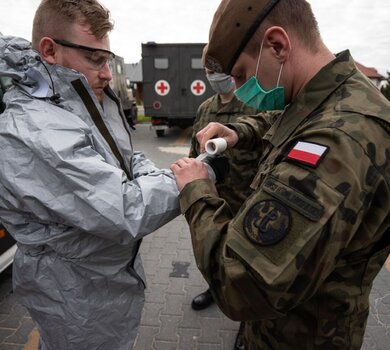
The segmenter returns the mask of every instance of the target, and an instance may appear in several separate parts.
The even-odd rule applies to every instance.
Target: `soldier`
[[[199,143],[197,141],[196,134],[210,123],[216,121],[222,123],[232,123],[236,122],[239,116],[246,116],[245,119],[254,124],[267,120],[268,126],[271,126],[271,119],[276,113],[263,113],[262,117],[256,116],[258,112],[253,108],[247,107],[235,97],[234,92],[235,86],[233,78],[228,75],[214,72],[210,70],[206,69],[206,76],[212,88],[217,93],[205,101],[199,106],[193,128],[193,133],[189,157],[195,158],[200,155]],[[249,187],[257,170],[257,166],[261,153],[256,149],[250,152],[235,148],[226,150],[223,154],[229,159],[230,167],[229,173],[225,177],[225,181],[216,185],[219,195],[228,202],[233,213],[236,214],[238,210],[245,200],[253,191]],[[208,289],[195,297],[192,302],[192,308],[195,310],[201,310],[213,303],[213,299],[210,290]],[[243,348],[242,334],[243,324],[240,324],[240,330],[235,341],[235,349],[239,349]]]
[[[369,295],[373,281],[389,253],[390,172],[390,104],[378,90],[357,68],[348,50],[335,55],[322,42],[316,21],[309,4],[304,0],[223,0],[213,19],[205,61],[206,67],[220,73],[230,74],[235,78],[238,97],[252,107],[263,109],[285,109],[269,130],[257,133],[246,125],[232,123],[228,127],[213,122],[198,134],[201,151],[210,137],[224,137],[230,147],[250,147],[257,140],[263,151],[258,170],[251,187],[254,191],[235,216],[207,178],[207,172],[199,161],[188,158],[181,159],[171,166],[179,186],[181,207],[190,226],[195,257],[199,268],[209,285],[214,298],[225,314],[235,320],[245,320],[245,341],[247,349],[360,349],[369,311]]]

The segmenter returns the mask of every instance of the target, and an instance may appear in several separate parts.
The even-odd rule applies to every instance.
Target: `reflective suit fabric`
[[[258,112],[252,108],[248,108],[235,97],[228,103],[222,104],[218,95],[216,94],[205,101],[199,106],[194,124],[190,151],[188,156],[195,158],[200,154],[199,145],[195,134],[205,127],[211,122],[218,122],[223,124],[230,123],[234,123],[238,121],[238,117],[243,116],[248,122],[266,131],[271,124],[266,113],[256,116]],[[261,154],[259,148],[249,152],[241,149],[233,148],[225,151],[222,155],[228,157],[230,166],[229,172],[226,176],[224,182],[216,186],[220,196],[226,200],[235,214],[247,197],[253,192],[249,187],[257,171],[257,167]]]
[[[63,67],[47,65],[47,71],[26,40],[0,36],[0,75],[12,76],[19,83],[5,94],[6,111],[0,117],[0,147],[3,153],[0,168],[0,219],[19,244],[14,262],[13,281],[15,295],[29,311],[41,334],[43,349],[61,350],[108,349],[129,350],[134,343],[144,301],[145,277],[138,251],[140,239],[179,215],[178,191],[171,171],[157,169],[141,152],[128,153],[132,148],[129,130],[117,99],[114,104],[106,103],[104,112],[85,79],[77,72]],[[127,178],[105,139],[97,128],[71,83],[79,80],[85,86],[110,131],[122,125],[129,138],[114,139],[132,178]],[[56,91],[61,95],[58,104],[48,99],[53,93],[49,73]],[[47,97],[35,97],[43,91],[48,83]],[[117,120],[110,123],[110,117]]]
[[[265,150],[252,186],[254,193],[243,205],[237,215],[233,217],[226,202],[218,194],[210,180],[198,180],[187,185],[180,194],[181,207],[190,225],[195,255],[198,267],[209,284],[215,300],[226,315],[235,320],[246,320],[247,348],[251,349],[360,349],[369,310],[369,295],[373,280],[389,254],[390,167],[389,102],[357,69],[347,50],[325,67],[310,81],[264,136]],[[289,157],[297,141],[326,146],[327,152],[316,166],[308,166]],[[235,125],[244,143],[253,136],[239,125]],[[266,236],[271,239],[267,245],[261,240]]]

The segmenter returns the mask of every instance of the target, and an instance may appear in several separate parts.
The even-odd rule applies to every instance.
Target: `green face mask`
[[[263,46],[263,42],[261,46],[255,74],[238,89],[234,93],[237,98],[246,105],[261,111],[278,110],[283,110],[285,106],[285,100],[284,87],[279,86],[279,83],[283,66],[283,63],[281,66],[277,82],[277,87],[270,90],[266,91],[261,87],[259,82],[257,78],[257,74],[261,55]]]

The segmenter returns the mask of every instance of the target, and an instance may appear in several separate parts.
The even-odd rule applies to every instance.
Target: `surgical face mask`
[[[258,59],[255,76],[253,76],[238,89],[234,93],[237,98],[246,105],[255,109],[263,111],[274,110],[280,110],[284,109],[285,105],[285,100],[284,87],[279,86],[280,77],[282,72],[283,65],[282,63],[280,69],[276,87],[270,90],[266,91],[262,88],[257,78],[258,69],[263,47],[263,42],[262,42]]]
[[[227,94],[232,90],[234,89],[235,85],[233,78],[229,75],[228,75],[221,73],[214,73],[210,74],[206,74],[206,76],[213,90],[214,91],[219,94]]]

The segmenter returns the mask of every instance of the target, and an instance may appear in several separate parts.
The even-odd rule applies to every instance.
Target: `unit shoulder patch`
[[[322,145],[315,143],[303,141],[298,141],[290,150],[287,155],[287,160],[293,161],[316,168],[325,156],[329,150],[329,146]]]
[[[257,244],[266,246],[275,244],[284,238],[289,232],[291,225],[291,215],[288,208],[281,203],[275,200],[264,200],[259,202],[250,209],[246,215],[244,221],[244,232],[251,241]]]

